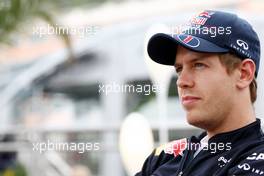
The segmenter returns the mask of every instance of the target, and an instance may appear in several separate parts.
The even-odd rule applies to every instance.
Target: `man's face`
[[[188,123],[201,128],[206,129],[212,129],[216,127],[222,123],[231,111],[233,105],[235,101],[235,94],[236,88],[235,83],[235,79],[232,75],[228,75],[226,69],[221,63],[217,54],[203,53],[194,52],[184,48],[178,45],[175,64],[175,68],[178,75],[177,85],[180,99],[183,106],[187,113],[187,119]]]

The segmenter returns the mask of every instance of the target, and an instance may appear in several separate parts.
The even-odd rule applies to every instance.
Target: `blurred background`
[[[133,175],[153,148],[165,142],[197,134],[202,130],[192,127],[186,123],[184,112],[179,103],[176,87],[177,78],[172,68],[163,67],[150,63],[145,52],[145,46],[148,36],[156,31],[164,30],[164,24],[170,30],[183,23],[199,12],[205,9],[223,10],[235,13],[249,21],[257,32],[260,38],[263,52],[264,32],[264,0],[225,0],[219,1],[161,0],[40,0],[0,0],[0,147],[0,175],[7,176],[118,176]],[[255,104],[257,118],[263,118],[264,114],[263,106],[264,90],[264,64],[262,59],[258,79],[258,98]],[[124,85],[141,88],[153,84],[165,86],[158,92],[145,90],[129,91],[122,91],[120,87]],[[118,91],[106,92],[106,86],[119,86]],[[55,148],[55,144],[64,144],[69,147]],[[87,144],[85,150],[81,144]],[[137,155],[140,150],[145,152]],[[45,148],[41,152],[41,146]]]

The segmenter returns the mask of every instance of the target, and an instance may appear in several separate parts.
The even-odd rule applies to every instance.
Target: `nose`
[[[181,73],[178,76],[177,82],[176,82],[178,87],[182,89],[190,88],[194,86],[194,84],[193,75],[190,73],[191,72],[185,69],[182,69]]]

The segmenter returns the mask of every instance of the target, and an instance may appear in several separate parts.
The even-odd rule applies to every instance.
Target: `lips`
[[[198,101],[202,99],[200,97],[192,96],[182,96],[182,100],[181,100],[183,105],[185,106],[189,106],[192,105]]]

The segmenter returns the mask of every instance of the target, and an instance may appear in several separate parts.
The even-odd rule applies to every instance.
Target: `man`
[[[253,105],[256,99],[256,93],[257,85],[255,79],[258,75],[260,56],[260,43],[257,35],[250,24],[246,21],[233,14],[219,11],[211,11],[207,10],[199,14],[191,19],[187,29],[181,33],[169,35],[165,34],[156,34],[149,40],[148,47],[148,52],[151,59],[158,63],[168,65],[174,65],[178,77],[177,84],[180,100],[187,114],[187,120],[189,124],[203,129],[206,131],[197,137],[193,136],[187,139],[176,140],[154,150],[152,154],[146,160],[141,171],[136,176],[252,176],[264,175],[264,136],[261,129],[260,120],[255,117]]]

